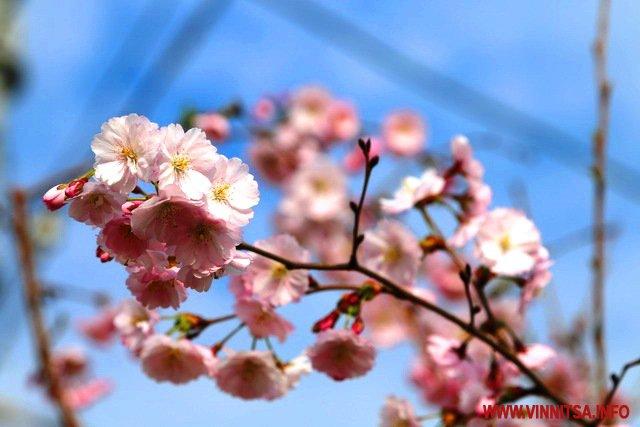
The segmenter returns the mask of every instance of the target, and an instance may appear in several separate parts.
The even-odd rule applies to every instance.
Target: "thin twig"
[[[41,309],[41,300],[42,292],[35,271],[35,262],[31,238],[29,232],[27,207],[27,193],[23,190],[13,190],[13,226],[16,243],[20,256],[26,303],[29,317],[31,322],[40,368],[44,375],[49,394],[58,409],[61,425],[68,427],[78,427],[79,423],[72,408],[66,400],[63,389],[52,362],[50,338],[44,322],[44,318]]]
[[[352,266],[348,263],[332,264],[320,264],[296,262],[271,253],[244,242],[239,245],[237,249],[249,251],[281,263],[288,269],[293,270],[299,269],[310,270],[337,271],[353,271],[358,272],[380,283],[388,293],[399,299],[405,300],[433,312],[459,327],[464,331],[483,342],[516,366],[540,391],[540,395],[560,405],[567,405],[564,401],[544,384],[532,370],[525,366],[515,354],[475,327],[471,327],[467,322],[431,302],[421,298],[410,291],[381,275],[361,265]],[[589,425],[585,421],[578,419],[571,420],[582,425]]]
[[[350,207],[354,214],[354,224],[352,232],[352,248],[349,263],[353,265],[357,264],[357,254],[358,248],[364,239],[364,236],[359,234],[359,227],[363,208],[368,186],[373,168],[378,164],[378,156],[370,157],[371,145],[371,140],[366,141],[359,139],[358,144],[365,158],[365,171],[362,189],[359,200],[357,204],[351,202]]]
[[[611,377],[612,382],[612,386],[610,390],[607,394],[603,402],[603,406],[606,407],[611,404],[619,387],[628,371],[633,368],[640,366],[640,358],[627,363],[626,363],[618,374],[612,374]],[[603,419],[600,417],[591,425],[597,426]]]
[[[598,93],[598,114],[597,127],[593,136],[593,150],[594,162],[593,166],[594,200],[593,234],[594,246],[592,263],[593,267],[592,297],[593,321],[593,337],[595,352],[595,363],[596,389],[598,394],[604,393],[606,386],[606,378],[607,366],[606,359],[604,315],[605,293],[606,231],[605,226],[606,168],[606,152],[609,128],[611,86],[607,74],[607,51],[609,31],[610,0],[601,0],[598,13],[597,34],[593,47],[595,71],[595,77]]]

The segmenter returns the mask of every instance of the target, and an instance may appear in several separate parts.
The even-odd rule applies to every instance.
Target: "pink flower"
[[[327,113],[323,137],[326,140],[336,140],[340,141],[349,140],[356,137],[360,129],[360,123],[356,109],[352,104],[342,101],[334,101],[330,103]]]
[[[91,147],[95,155],[95,178],[111,186],[114,190],[127,194],[136,186],[137,179],[148,180],[152,178],[154,164],[158,149],[158,128],[157,124],[150,122],[145,116],[131,115],[113,118],[102,125],[101,132],[94,137]]]
[[[525,283],[522,289],[520,308],[521,312],[534,297],[538,295],[543,288],[551,281],[552,275],[549,270],[553,263],[549,258],[549,254],[547,249],[541,246],[535,256],[535,264],[531,273],[525,275]]]
[[[98,314],[91,318],[82,320],[78,326],[79,330],[89,339],[98,344],[106,344],[111,341],[116,331],[114,324],[114,319],[117,314],[117,310],[112,307],[105,307]]]
[[[205,271],[214,268],[220,268],[233,261],[236,256],[236,247],[241,241],[240,230],[220,220],[212,218],[204,211],[192,218],[185,218],[179,232],[179,238],[176,242],[175,255],[176,259],[185,266],[190,266],[195,270]]]
[[[113,385],[111,382],[104,379],[91,379],[93,380],[88,380],[84,383],[68,387],[63,389],[65,401],[73,408],[77,410],[86,408],[92,405],[110,393],[113,389]]]
[[[417,240],[411,232],[405,228],[403,224],[397,221],[384,219],[379,222],[375,229],[365,232],[365,239],[359,250],[360,258],[364,265],[390,279],[397,281],[402,285],[409,286],[414,283],[421,255]]]
[[[365,167],[365,159],[364,155],[362,151],[357,144],[354,144],[352,149],[348,152],[343,161],[343,165],[346,170],[350,173],[355,173],[361,170]],[[383,149],[383,145],[378,138],[372,137],[374,138],[370,138],[371,144],[370,157],[378,156],[382,153]]]
[[[148,242],[140,238],[133,233],[130,222],[130,218],[126,216],[122,216],[108,222],[104,227],[101,233],[98,237],[98,241],[99,245],[107,249],[108,252],[123,262],[137,258],[144,253],[148,246]]]
[[[66,184],[60,184],[55,186],[50,189],[43,195],[42,199],[44,203],[48,210],[53,211],[57,210],[63,207],[66,200],[65,192]]]
[[[184,286],[192,289],[198,292],[203,292],[208,291],[210,287],[214,278],[214,273],[206,274],[200,271],[194,270],[188,266],[180,269],[177,274],[177,279],[182,282]]]
[[[539,232],[533,223],[522,213],[516,210],[504,208],[498,208],[489,213],[481,225],[476,238],[476,256],[496,274],[515,275],[530,272],[536,264],[536,257],[541,245]]]
[[[222,155],[218,155],[214,164],[214,172],[208,177],[211,182],[206,192],[205,201],[210,214],[214,217],[238,226],[246,225],[253,216],[252,208],[259,203],[259,194],[258,185],[253,176],[249,174],[247,165],[237,158],[229,159]]]
[[[556,352],[550,346],[540,344],[527,345],[524,351],[520,352],[518,356],[521,362],[530,369],[537,369],[543,367],[550,360],[556,356]]]
[[[199,114],[195,116],[195,126],[203,130],[208,138],[214,141],[222,142],[228,138],[230,131],[230,125],[228,119],[224,116],[218,113],[210,113],[206,114]]]
[[[245,400],[260,399],[272,400],[284,394],[288,388],[287,379],[281,370],[277,367],[272,352],[256,351],[233,353],[225,360],[220,363],[215,378],[218,387],[225,392]]]
[[[245,323],[254,337],[259,338],[264,338],[270,336],[276,336],[280,342],[284,342],[287,336],[293,329],[293,325],[285,319],[277,314],[273,308],[265,302],[252,299],[239,299],[234,307],[234,310],[240,320]]]
[[[112,388],[111,383],[105,380],[99,379],[90,379],[88,369],[88,361],[84,352],[82,349],[70,347],[60,350],[54,352],[52,356],[52,368],[59,379],[62,395],[68,405],[75,409],[83,409],[106,395]],[[47,383],[45,375],[43,371],[39,371],[32,376],[32,381],[36,384],[41,386],[47,390],[49,397],[53,397]]]
[[[461,346],[461,341],[437,335],[431,335],[428,339],[426,350],[430,357],[437,365],[449,367],[460,364],[462,360],[457,351]]]
[[[186,291],[182,282],[178,280],[177,276],[178,268],[170,266],[164,253],[157,251],[147,251],[146,256],[141,258],[141,263],[128,267],[130,274],[125,284],[139,303],[150,309],[161,307],[166,308],[170,307],[177,309],[181,303],[186,300]]]
[[[458,227],[452,236],[448,239],[448,243],[455,247],[459,248],[463,247],[472,239],[476,236],[485,218],[485,215],[479,215],[481,216],[472,217],[460,223]]]
[[[180,339],[176,341],[165,335],[156,334],[146,339],[143,345],[140,355],[142,368],[146,375],[158,382],[170,382],[176,384],[183,384],[211,373],[211,368],[214,363],[213,354],[207,349],[197,345],[186,339]]]
[[[254,107],[252,114],[254,118],[258,121],[263,122],[267,122],[272,120],[275,114],[276,107],[271,99],[267,98],[260,98]]]
[[[468,139],[462,135],[456,135],[451,142],[451,148],[452,156],[462,174],[473,180],[480,180],[484,174],[484,169],[480,162],[473,158],[473,151]]]
[[[293,127],[303,134],[309,134],[318,136],[321,135],[326,123],[328,111],[332,101],[331,95],[323,88],[311,86],[300,88],[300,89],[293,94],[291,98],[291,105],[289,113],[289,120]]]
[[[435,252],[425,257],[422,265],[428,279],[445,297],[451,300],[459,300],[465,297],[465,287],[459,275],[459,270],[448,254],[441,252]]]
[[[146,309],[137,302],[131,299],[123,301],[113,321],[115,327],[120,334],[123,344],[133,353],[138,355],[146,338],[152,335],[154,330],[153,327],[159,320],[158,314],[154,311]]]
[[[341,214],[346,208],[348,201],[347,197],[346,178],[342,170],[335,165],[330,159],[322,157],[318,159],[311,164],[295,173],[287,185],[285,198],[282,200],[280,209],[285,211],[292,210],[300,216],[313,220],[320,221],[329,220]]]
[[[388,199],[384,198],[380,200],[381,208],[384,213],[395,215],[413,208],[419,202],[423,202],[440,195],[444,189],[445,181],[434,169],[427,169],[420,177],[407,176],[403,180],[400,188],[394,194],[393,199]]]
[[[164,189],[171,185],[176,185],[188,198],[199,199],[205,194],[210,184],[207,176],[213,171],[216,158],[216,149],[207,139],[203,131],[196,128],[191,129],[185,132],[180,125],[173,124],[161,129],[161,142],[158,158],[159,175],[158,180],[159,189]]]
[[[413,331],[413,323],[412,306],[406,302],[401,301],[389,295],[382,294],[377,296],[372,300],[365,303],[362,308],[362,317],[370,333],[371,339],[376,346],[383,347],[391,347],[411,338]]]
[[[308,288],[308,272],[304,270],[289,270],[281,263],[262,256],[256,256],[253,262],[243,277],[243,279],[255,297],[274,306],[282,305],[299,300]],[[288,235],[278,235],[265,240],[256,242],[254,246],[293,261],[306,262],[310,261],[310,254],[296,242],[294,238]]]
[[[320,333],[316,342],[313,346],[308,349],[308,355],[315,370],[326,374],[335,380],[340,381],[346,379],[358,377],[367,373],[373,366],[376,353],[372,344],[366,339],[361,336],[356,334],[349,330],[340,330],[332,329]]]
[[[390,114],[384,121],[382,130],[383,138],[387,147],[391,152],[397,155],[406,157],[415,155],[422,151],[426,142],[426,128],[422,119],[414,113],[409,111],[400,111]]]
[[[274,183],[281,183],[288,178],[296,171],[313,161],[318,154],[318,143],[313,137],[303,135],[287,124],[276,127],[272,135],[262,135],[254,141],[250,148],[249,155],[253,164],[263,177]]]
[[[84,185],[82,193],[78,196],[72,199],[69,211],[70,216],[80,222],[99,227],[103,226],[108,222],[115,218],[120,216],[122,204],[126,202],[126,195],[114,191],[105,184],[93,182],[89,182]]]
[[[421,423],[416,416],[413,408],[407,400],[397,398],[394,396],[388,396],[381,411],[381,427],[420,427]]]
[[[131,215],[131,225],[135,234],[141,238],[150,239],[155,239],[162,242],[170,244],[176,244],[179,240],[183,238],[183,227],[184,223],[190,221],[198,215],[202,208],[200,205],[185,198],[176,186],[170,186],[160,192],[160,196],[154,196],[147,200],[134,210]]]

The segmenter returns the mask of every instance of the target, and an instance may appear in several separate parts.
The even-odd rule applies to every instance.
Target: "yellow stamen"
[[[190,164],[190,160],[188,156],[180,154],[173,157],[171,162],[173,167],[177,172],[182,173],[186,172],[189,168]]]
[[[212,190],[210,196],[213,200],[221,202],[227,201],[229,196],[231,185],[226,183],[215,186]]]
[[[510,250],[511,248],[511,242],[510,238],[508,234],[505,234],[500,240],[499,244],[503,252],[506,252]]]
[[[134,162],[137,161],[137,155],[134,151],[130,146],[125,146],[121,148],[121,153],[123,157]]]
[[[277,263],[273,266],[272,271],[272,277],[275,279],[281,279],[285,277],[288,271],[286,267],[283,264]]]

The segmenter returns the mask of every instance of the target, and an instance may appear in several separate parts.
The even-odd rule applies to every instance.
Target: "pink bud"
[[[113,260],[113,256],[112,256],[107,252],[104,250],[99,246],[96,249],[96,257],[98,257],[102,263],[105,263],[110,261]]]
[[[82,193],[83,188],[85,183],[88,181],[87,178],[82,178],[71,181],[65,189],[65,196],[69,199],[77,196]]]
[[[230,131],[230,125],[228,119],[223,115],[216,113],[210,113],[208,114],[200,114],[195,116],[195,125],[204,131],[209,139],[220,142],[228,138]]]
[[[334,310],[326,316],[318,321],[313,325],[312,331],[315,333],[321,332],[330,329],[334,327],[338,319],[340,314],[338,311]]]
[[[359,315],[355,320],[351,327],[352,331],[356,334],[359,335],[363,332],[364,328],[364,322],[363,320]]]
[[[50,189],[44,194],[42,199],[47,208],[51,211],[54,211],[61,208],[64,204],[66,198],[65,193],[66,184],[60,184],[55,186]]]
[[[126,215],[131,215],[133,211],[134,210],[141,205],[144,201],[140,200],[136,200],[132,201],[128,201],[123,204],[121,208],[122,212]]]

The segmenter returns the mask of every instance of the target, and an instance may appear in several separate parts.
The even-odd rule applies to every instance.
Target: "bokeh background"
[[[280,92],[310,83],[324,85],[338,96],[353,100],[367,122],[377,122],[393,109],[404,107],[419,111],[429,123],[430,147],[441,150],[454,133],[468,133],[487,169],[486,179],[495,192],[494,206],[509,205],[529,208],[556,260],[551,288],[530,311],[531,337],[545,339],[551,326],[568,325],[575,315],[589,309],[590,249],[584,229],[590,225],[592,192],[589,174],[591,134],[595,126],[596,104],[590,48],[595,34],[596,1],[479,2],[406,0],[401,2],[276,0],[58,0],[14,1],[12,44],[23,72],[20,90],[8,100],[2,125],[2,186],[34,185],[52,173],[84,161],[90,164],[89,147],[91,137],[106,118],[130,112],[142,113],[161,124],[177,121],[184,107],[216,108],[237,99],[249,104],[263,94]],[[297,389],[277,402],[243,402],[219,392],[211,381],[201,380],[182,387],[156,384],[145,376],[122,347],[91,351],[96,375],[110,377],[117,387],[108,398],[81,414],[87,426],[363,426],[376,425],[383,398],[392,393],[412,400],[421,414],[430,413],[407,380],[413,350],[408,345],[380,352],[375,369],[365,378],[336,384],[321,374],[305,377]],[[607,327],[611,369],[640,354],[639,324],[640,170],[640,121],[636,118],[640,105],[640,3],[631,0],[613,2],[609,72],[614,84],[610,146],[612,191],[608,200],[608,219],[619,233],[612,239],[608,264]],[[54,421],[52,406],[26,381],[35,364],[11,242],[4,233],[1,240],[0,361],[0,425],[44,425]],[[124,270],[117,264],[100,265],[94,256],[95,236],[90,228],[61,217],[56,241],[41,255],[40,274],[45,282],[73,285],[107,292],[117,300],[127,296]],[[314,340],[307,328],[333,304],[335,296],[317,295],[282,311],[298,327],[281,352],[292,357]],[[207,294],[192,293],[184,309],[212,315],[228,313],[233,300],[222,282]],[[270,235],[270,218],[277,194],[265,184],[255,220],[247,227],[246,240],[251,241]],[[79,303],[56,303],[47,308],[49,322],[64,311],[78,317],[91,315],[94,310]],[[219,148],[225,154],[243,157],[246,144],[241,137]],[[71,329],[56,337],[59,346],[81,342]],[[223,326],[204,334],[203,341],[224,333]],[[630,376],[625,388],[638,390],[638,377]],[[8,223],[5,208],[2,222],[5,231]]]

